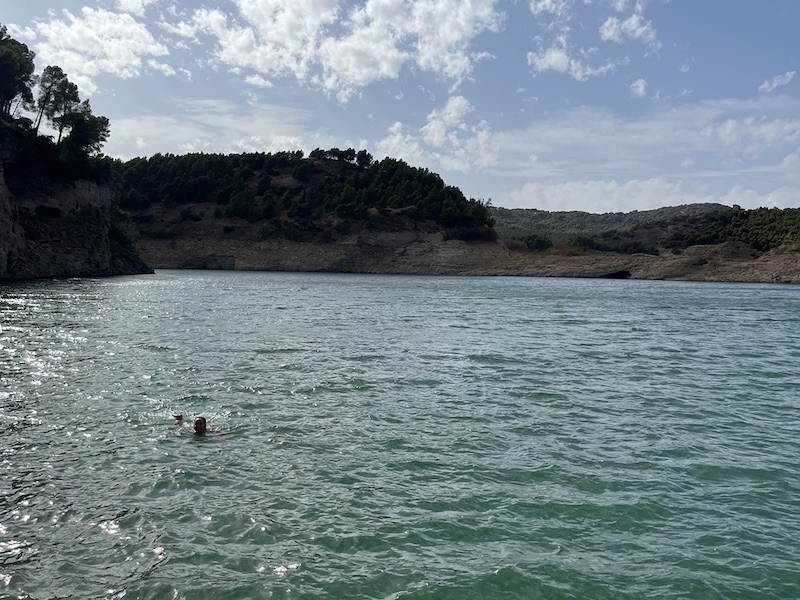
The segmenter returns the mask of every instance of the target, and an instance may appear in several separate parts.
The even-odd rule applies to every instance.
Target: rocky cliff
[[[111,189],[107,186],[87,181],[66,181],[37,174],[33,176],[25,169],[20,168],[21,154],[25,154],[24,159],[28,165],[32,157],[25,147],[25,135],[3,125],[0,129],[0,279],[20,279],[75,276],[105,276],[153,272],[139,256],[137,244],[138,233],[127,217],[116,207]]]

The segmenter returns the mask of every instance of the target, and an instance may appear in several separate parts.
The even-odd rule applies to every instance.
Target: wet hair
[[[196,432],[205,432],[207,429],[207,423],[205,417],[197,417],[194,421],[194,428]]]

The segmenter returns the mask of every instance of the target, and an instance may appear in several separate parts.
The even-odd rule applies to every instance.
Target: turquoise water
[[[800,599],[800,408],[797,367],[800,362],[800,287],[522,278],[460,278],[162,271],[153,276],[35,282],[0,286],[0,598],[61,598],[622,599],[631,598]],[[200,438],[172,419],[173,412],[206,416],[216,432]]]

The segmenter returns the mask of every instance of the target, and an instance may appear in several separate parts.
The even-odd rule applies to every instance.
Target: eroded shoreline
[[[769,252],[760,253],[741,243],[729,243],[712,246],[693,246],[678,254],[645,255],[641,254],[628,255],[594,252],[569,255],[552,252],[512,252],[500,242],[478,243],[438,239],[433,236],[408,243],[361,243],[353,240],[322,244],[276,239],[263,241],[215,240],[213,247],[200,237],[168,240],[142,239],[141,250],[145,261],[155,269],[208,269],[313,272],[338,272],[390,274],[557,277],[764,283],[800,283],[800,242],[789,242]]]

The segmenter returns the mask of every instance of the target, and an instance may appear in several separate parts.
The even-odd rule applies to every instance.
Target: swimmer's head
[[[206,421],[205,417],[197,417],[194,421],[194,430],[196,434],[202,434],[206,433],[207,428]]]

